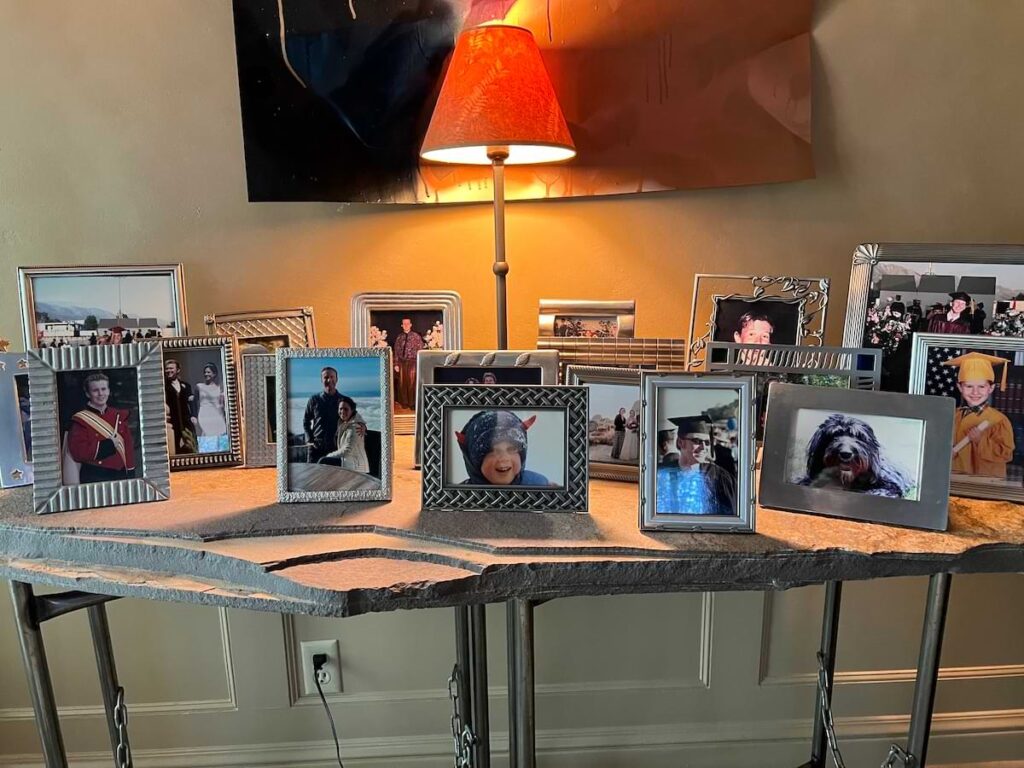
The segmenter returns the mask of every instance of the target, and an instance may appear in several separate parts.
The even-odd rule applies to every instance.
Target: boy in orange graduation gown
[[[954,425],[954,449],[952,471],[956,473],[1006,478],[1006,465],[1013,457],[1015,446],[1012,426],[1007,416],[988,404],[995,387],[994,365],[1003,364],[1002,389],[1006,386],[1007,359],[976,352],[972,352],[948,361],[943,364],[959,368],[958,385],[961,395],[961,405],[956,411]]]

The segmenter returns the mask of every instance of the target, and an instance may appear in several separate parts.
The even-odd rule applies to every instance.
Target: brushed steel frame
[[[169,456],[171,471],[202,468],[239,466],[243,461],[243,423],[241,418],[238,382],[238,350],[236,338],[227,336],[199,336],[165,339],[160,342],[164,358],[172,356],[175,351],[211,350],[220,357],[221,380],[224,396],[229,442],[229,450],[215,453],[199,453]]]
[[[28,458],[24,441],[15,377],[19,375],[28,376],[29,356],[25,353],[0,353],[0,488],[10,488],[33,484],[33,464]]]
[[[208,335],[215,336],[232,336],[236,338],[240,346],[250,339],[272,336],[287,336],[290,347],[316,347],[316,340],[313,307],[308,306],[298,308],[275,310],[264,310],[206,315],[204,319]]]
[[[537,349],[559,352],[559,380],[564,379],[564,368],[570,364],[590,366],[627,367],[640,369],[685,370],[687,355],[687,343],[685,339],[654,338],[603,338],[581,337],[546,337],[537,339]]]
[[[565,384],[574,386],[585,385],[589,383],[629,386],[636,390],[636,399],[642,402],[641,378],[639,369],[568,365],[565,372]],[[640,471],[640,462],[639,457],[635,466],[617,463],[590,460],[590,477],[595,478],[638,483]],[[590,416],[588,409],[588,421]]]
[[[595,318],[612,316],[616,318],[618,332],[613,338],[632,338],[634,334],[636,307],[636,300],[610,301],[540,299],[538,318],[538,337],[554,337],[554,321],[556,316],[591,317]]]
[[[380,501],[391,501],[393,482],[393,404],[391,386],[391,351],[390,347],[364,348],[285,348],[276,350],[277,401],[278,405],[277,481],[278,499],[281,503],[303,502]],[[288,490],[288,361],[292,359],[318,359],[326,361],[347,358],[378,358],[381,407],[381,431],[380,488],[369,490],[299,491]],[[339,380],[343,375],[339,369]]]
[[[754,376],[732,376],[712,374],[642,372],[641,376],[640,494],[639,501],[639,525],[642,530],[741,533],[754,533],[756,507],[754,490],[755,468],[754,420],[755,416]],[[730,390],[735,392],[738,400],[738,441],[739,455],[737,459],[736,488],[737,511],[735,515],[660,514],[656,513],[657,462],[650,459],[656,449],[658,414],[658,390],[663,389]]]
[[[816,387],[774,383],[770,389],[770,400],[761,465],[759,501],[765,507],[908,527],[943,531],[948,526],[949,476],[954,407],[951,399],[943,397]],[[892,417],[924,422],[920,479],[929,478],[928,482],[919,482],[920,496],[918,500],[897,499],[867,494],[801,486],[787,481],[787,451],[794,437],[792,433],[796,412],[802,409],[827,410],[837,413]]]
[[[273,398],[276,406],[277,400],[276,389],[273,393],[268,392],[267,380],[268,376],[274,376],[276,385],[277,364],[275,354],[247,354],[241,355],[242,371],[242,402],[245,444],[244,458],[246,467],[269,467],[277,465],[277,443],[266,440],[268,424],[265,407],[268,396]]]
[[[184,286],[183,265],[178,264],[137,265],[57,266],[18,267],[19,295],[22,319],[22,331],[26,349],[35,348],[35,292],[33,280],[40,277],[53,277],[142,276],[146,275],[163,276],[170,279],[175,312],[176,336],[187,336],[187,317]]]
[[[705,353],[717,329],[717,318],[720,300],[739,300],[755,304],[760,301],[772,301],[798,305],[798,316],[796,346],[822,346],[829,299],[830,279],[821,277],[764,276],[716,274],[696,274],[694,284],[689,331],[690,341],[687,370],[703,370],[705,363]],[[707,312],[708,319],[698,331],[698,312]],[[710,300],[710,307],[704,306]]]
[[[169,498],[170,488],[164,412],[165,402],[160,344],[153,342],[146,343],[48,348],[29,351],[29,383],[33,406],[31,424],[35,478],[33,493],[33,509],[40,514],[163,500]],[[57,373],[69,371],[107,370],[117,368],[134,368],[137,373],[139,409],[139,438],[142,458],[141,477],[69,486],[63,484],[62,472]]]

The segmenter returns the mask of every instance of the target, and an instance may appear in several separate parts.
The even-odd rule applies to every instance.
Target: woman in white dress
[[[351,398],[342,394],[339,405],[339,420],[335,441],[336,449],[321,459],[319,463],[337,466],[367,474],[370,470],[368,458],[365,448],[365,421],[357,411],[356,402]]]
[[[204,381],[195,385],[194,390],[198,401],[197,424],[199,453],[223,452],[229,450],[226,419],[224,394],[218,380],[218,367],[210,361],[203,368]]]
[[[631,409],[628,414],[625,427],[626,429],[620,454],[620,460],[629,462],[638,461],[639,457],[639,423],[635,409]]]

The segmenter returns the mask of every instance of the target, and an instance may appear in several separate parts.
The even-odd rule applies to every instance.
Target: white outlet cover
[[[300,646],[302,661],[302,695],[318,697],[317,690],[314,679],[313,656],[322,653],[328,655],[328,660],[323,669],[331,678],[320,686],[325,694],[340,694],[342,690],[339,644],[337,640],[327,640],[302,642]]]

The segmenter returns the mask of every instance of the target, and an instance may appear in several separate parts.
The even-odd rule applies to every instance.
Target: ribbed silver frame
[[[313,311],[312,307],[307,306],[293,309],[273,310],[264,310],[206,315],[204,319],[208,335],[235,337],[241,346],[249,339],[273,336],[284,336],[288,338],[290,347],[316,347],[316,341]]]
[[[33,484],[33,463],[28,460],[22,436],[22,426],[15,381],[15,375],[28,375],[29,359],[27,353],[0,353],[0,488],[10,488]]]
[[[635,300],[614,301],[567,300],[555,299],[540,299],[538,321],[538,337],[554,337],[554,321],[556,316],[593,317],[616,316],[618,334],[613,338],[632,338],[634,334],[635,317],[636,311]]]
[[[278,500],[283,503],[298,502],[387,501],[391,500],[393,484],[393,406],[391,380],[391,349],[387,347],[379,348],[354,348],[278,349],[276,353],[278,411],[277,476]],[[380,476],[381,488],[376,490],[296,491],[288,490],[288,360],[298,358],[325,359],[372,357],[379,360],[379,378],[381,398],[381,443]]]
[[[162,364],[159,343],[147,343],[47,348],[29,351],[29,383],[32,402],[31,424],[35,478],[33,493],[34,512],[41,514],[163,500],[169,499],[170,489],[164,410],[165,405]],[[57,373],[68,371],[110,370],[117,368],[135,368],[137,372],[142,463],[142,478],[63,486],[61,460]]]
[[[640,369],[569,365],[565,369],[565,384],[573,386],[579,386],[587,384],[605,384],[631,386],[636,389],[636,399],[642,401]],[[589,474],[593,478],[632,482],[638,482],[640,462],[639,457],[636,466],[590,460],[589,465]],[[591,415],[588,409],[588,422]]]
[[[277,392],[267,392],[267,377],[277,375],[276,355],[271,354],[241,354],[242,370],[242,393],[245,445],[245,466],[250,467],[262,467],[275,466],[277,462],[277,443],[265,440],[268,425],[265,406],[269,395],[277,404]]]
[[[243,462],[243,450],[242,421],[240,416],[237,367],[238,353],[237,343],[234,337],[205,336],[164,339],[160,342],[164,357],[177,350],[190,351],[207,349],[219,356],[226,411],[229,442],[229,450],[221,452],[189,454],[169,457],[171,471],[176,470],[236,466]]]

